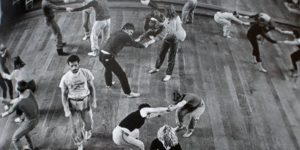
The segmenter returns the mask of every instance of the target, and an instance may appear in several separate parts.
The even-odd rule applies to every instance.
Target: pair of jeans
[[[103,46],[106,43],[110,36],[110,32],[111,20],[109,19],[105,19],[107,20],[98,21],[96,20],[93,25],[91,33],[91,39],[90,37],[91,43],[91,50],[93,51],[100,50],[98,42],[98,38],[101,33],[101,44],[99,45]]]
[[[120,81],[123,91],[126,94],[130,94],[131,92],[131,91],[126,74],[123,70],[119,64],[115,59],[113,55],[108,54],[104,54],[100,52],[100,60],[104,66],[105,68],[105,79],[107,87],[112,85],[112,73],[113,73],[117,76]]]
[[[156,61],[155,68],[159,69],[164,61],[166,55],[169,50],[168,65],[168,67],[166,71],[167,76],[168,75],[172,75],[173,69],[175,65],[176,53],[177,53],[178,45],[178,41],[175,39],[171,40],[167,40],[165,39],[162,44],[161,50],[159,56]]]
[[[16,150],[22,150],[23,148],[22,144],[21,143],[20,139],[24,136],[28,143],[30,148],[33,149],[33,145],[31,139],[29,135],[29,132],[35,128],[38,123],[38,119],[27,120],[27,118],[19,127],[14,133],[12,137],[12,142]]]
[[[62,49],[63,47],[63,40],[62,35],[60,29],[58,25],[54,19],[47,19],[46,21],[48,26],[50,27],[52,31],[56,38],[56,45],[57,49]]]

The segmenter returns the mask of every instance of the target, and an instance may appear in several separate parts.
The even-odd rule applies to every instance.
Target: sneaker
[[[83,150],[83,143],[82,143],[78,145],[78,150]]]
[[[171,79],[171,75],[166,75],[163,79],[164,82],[166,82],[170,80]]]
[[[97,52],[95,51],[91,52],[89,52],[88,55],[91,56],[96,57],[97,56]]]
[[[268,71],[263,67],[261,62],[260,62],[256,65],[258,65],[258,68],[260,72],[266,73]]]
[[[186,138],[191,136],[193,132],[194,131],[190,129],[189,128],[183,136],[183,137],[187,137]]]
[[[32,147],[31,149],[29,145],[24,145],[23,148],[23,150],[33,150]]]
[[[112,80],[112,85],[110,86],[106,85],[106,88],[110,88],[117,82],[113,81]]]
[[[178,132],[187,128],[184,126],[178,126],[174,128],[176,133],[177,132]]]
[[[226,35],[228,36],[224,36],[227,38],[233,38],[229,35]]]
[[[126,94],[128,98],[135,98],[140,96],[140,93],[136,93],[132,92],[130,94]]]
[[[92,137],[92,133],[90,129],[89,131],[85,131],[84,139],[87,140],[88,140]]]
[[[5,111],[9,110],[9,106],[7,105],[5,105],[4,108]]]
[[[291,69],[290,68],[290,73],[291,77],[296,77],[294,78],[298,77],[297,70]]]
[[[24,121],[24,120],[20,118],[22,117],[16,117],[14,120],[15,123],[20,123]]]
[[[152,69],[148,72],[151,74],[153,74],[159,71],[159,69],[155,68]]]
[[[81,39],[84,40],[88,40],[90,37],[91,36],[87,34]]]

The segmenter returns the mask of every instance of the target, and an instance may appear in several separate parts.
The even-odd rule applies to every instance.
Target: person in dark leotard
[[[174,110],[175,106],[171,105],[168,107],[159,107],[153,108],[148,104],[141,104],[137,110],[131,113],[121,121],[117,127],[113,130],[113,140],[115,144],[120,145],[125,147],[138,148],[141,150],[145,149],[144,143],[140,140],[139,139],[139,130],[143,125],[144,124],[146,119],[151,118],[158,116],[162,113],[166,113],[171,111]]]
[[[157,138],[152,141],[150,148],[150,150],[181,150],[181,147],[179,143],[178,142],[178,137],[176,136],[175,129],[168,125],[165,125],[159,129],[157,133]]]
[[[260,55],[259,48],[257,40],[258,40],[257,38],[259,35],[263,37],[272,43],[277,43],[276,41],[270,38],[266,33],[272,30],[275,30],[275,28],[271,23],[271,17],[266,14],[263,14],[257,18],[256,21],[251,23],[250,26],[249,30],[247,32],[247,37],[251,44],[253,48],[253,50],[252,55],[253,55],[255,59],[255,63],[257,63],[259,71],[263,72],[267,72],[267,71],[262,65]]]
[[[36,127],[39,121],[39,110],[37,102],[35,97],[32,92],[32,91],[27,88],[28,84],[26,82],[22,81],[17,83],[17,92],[19,93],[19,97],[15,99],[11,100],[0,98],[3,104],[4,103],[8,105],[12,105],[9,110],[3,113],[2,113],[1,117],[4,117],[9,115],[13,113],[16,109],[20,109],[24,114],[25,116],[25,120],[14,133],[12,138],[12,142],[16,150],[22,150],[23,148],[22,144],[20,140],[21,138],[25,136],[26,141],[27,140],[30,149],[34,149],[29,133],[31,131]]]

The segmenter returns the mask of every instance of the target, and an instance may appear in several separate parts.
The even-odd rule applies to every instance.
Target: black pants
[[[8,89],[10,98],[13,99],[13,85],[11,80],[5,79],[0,75],[0,86],[2,90],[3,94],[3,96],[2,94],[3,98],[7,98],[7,87]]]
[[[294,70],[298,70],[296,62],[297,63],[300,59],[300,49],[294,52],[290,55],[293,67]]]
[[[122,88],[125,94],[130,94],[131,92],[131,91],[126,74],[123,70],[119,64],[115,59],[113,55],[109,55],[101,53],[99,58],[103,65],[104,65],[105,69],[105,79],[107,87],[112,85],[112,73],[113,73],[117,76],[120,81]]]
[[[163,62],[168,51],[169,51],[168,66],[167,71],[166,69],[166,74],[168,75],[172,75],[173,69],[175,65],[176,54],[177,52],[178,46],[178,42],[175,40],[170,41],[168,40],[164,40],[162,45],[160,53],[158,59],[157,57],[155,68],[159,69],[161,66]]]
[[[261,62],[260,54],[259,50],[258,41],[257,43],[257,38],[255,37],[248,37],[248,39],[250,42],[253,48],[253,50],[252,55],[256,57],[256,61],[259,62]]]

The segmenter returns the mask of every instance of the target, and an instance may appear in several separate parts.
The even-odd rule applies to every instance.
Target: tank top
[[[140,114],[140,110],[136,110],[138,111],[133,112],[130,114],[120,122],[119,126],[125,128],[126,128],[131,131],[135,130],[133,129],[137,129],[141,128],[144,123],[146,118],[143,118]]]

